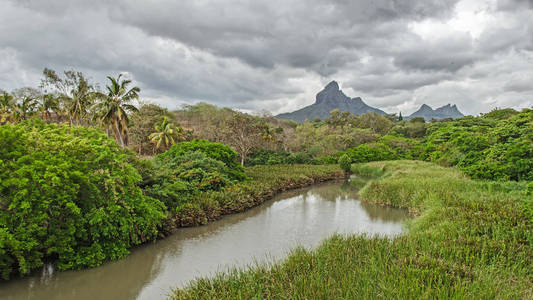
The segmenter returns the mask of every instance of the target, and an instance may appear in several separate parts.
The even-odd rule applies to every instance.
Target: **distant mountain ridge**
[[[447,104],[447,105],[438,108],[434,110],[429,106],[424,103],[417,111],[410,115],[404,118],[407,119],[411,119],[417,117],[421,117],[428,121],[434,119],[440,120],[441,119],[450,118],[454,119],[464,117],[464,116],[458,109],[456,105]]]
[[[367,105],[360,97],[350,98],[343,93],[336,81],[331,81],[324,89],[317,94],[315,103],[290,113],[283,113],[276,116],[278,119],[291,120],[298,122],[302,122],[306,120],[312,120],[316,118],[324,119],[330,116],[330,111],[337,109],[340,111],[348,111],[356,115],[361,115],[367,113],[373,112],[384,115],[387,113],[377,108]],[[449,104],[433,110],[430,106],[423,104],[418,111],[404,118],[409,119],[416,117],[423,117],[425,120],[451,118],[460,118],[464,116],[457,108],[457,106]]]
[[[290,113],[285,113],[275,116],[280,119],[297,121],[298,122],[302,122],[307,119],[312,120],[316,118],[324,119],[330,116],[330,111],[337,109],[340,111],[348,111],[352,113],[361,115],[366,113],[373,112],[380,114],[386,114],[384,111],[370,106],[363,102],[360,97],[350,98],[341,91],[337,82],[336,81],[332,81],[321,91],[317,94],[315,103]]]

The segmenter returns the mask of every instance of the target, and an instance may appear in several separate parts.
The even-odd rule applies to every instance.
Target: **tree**
[[[14,91],[13,93],[15,100],[15,104],[13,108],[14,119],[18,121],[26,120],[29,117],[36,113],[38,104],[37,100],[39,96],[39,92],[35,89],[26,87],[27,88],[22,88]]]
[[[161,123],[155,125],[154,128],[156,131],[149,136],[150,140],[155,144],[156,149],[164,150],[168,149],[175,144],[177,140],[182,140],[184,136],[182,128],[171,123],[167,117],[164,117]]]
[[[128,145],[128,124],[129,120],[128,116],[128,112],[135,112],[139,110],[134,106],[130,104],[134,99],[138,99],[140,90],[139,86],[128,89],[128,86],[131,82],[131,80],[121,80],[122,74],[121,74],[116,78],[108,76],[108,78],[111,84],[106,86],[108,92],[107,95],[100,94],[100,101],[94,106],[101,121],[106,127],[111,126],[120,144],[124,147]]]
[[[259,146],[264,140],[265,133],[268,126],[263,122],[247,114],[236,114],[225,122],[226,131],[225,132],[225,142],[233,147],[240,156],[241,160],[241,165],[244,165],[246,159],[251,150],[255,147]]]
[[[353,114],[348,111],[343,111],[342,113],[337,109],[333,109],[335,110],[330,111],[330,117],[325,120],[327,124],[335,128],[339,127],[344,128],[344,127],[352,122],[354,118]]]
[[[14,271],[23,274],[40,267],[47,261],[54,261],[60,270],[96,266],[109,259],[118,259],[127,255],[130,247],[156,238],[161,221],[165,218],[165,208],[161,201],[145,196],[138,184],[142,178],[132,163],[133,158],[113,140],[99,130],[89,127],[71,127],[67,125],[46,124],[40,120],[29,120],[17,124],[0,126],[0,221],[0,276],[7,277]]]
[[[0,96],[0,124],[2,124],[8,121],[13,111],[15,103],[14,98],[13,96],[5,91],[1,91]]]
[[[52,69],[45,68],[43,71],[44,79],[41,80],[41,86],[47,94],[49,89],[59,94],[59,98],[60,104],[67,114],[68,114],[70,125],[81,125],[83,121],[88,119],[89,109],[92,105],[97,95],[96,89],[81,72],[76,72],[72,70],[64,72],[64,77],[62,78]]]
[[[51,112],[54,111],[58,112],[59,110],[59,100],[57,96],[51,93],[40,96],[39,110],[42,114],[42,119],[48,122],[50,121],[51,117]]]
[[[398,121],[403,121],[403,117],[401,111],[399,114]]]
[[[175,121],[174,115],[168,112],[168,110],[155,104],[144,104],[139,107],[138,111],[131,114],[130,119],[131,123],[129,127],[129,146],[137,151],[140,155],[145,154],[152,154],[154,150],[153,144],[149,136],[154,132],[154,126],[162,121],[164,117],[168,117],[171,122]]]
[[[383,135],[387,134],[394,124],[388,117],[373,112],[371,113],[367,113],[360,116],[354,119],[353,123],[355,127],[371,129],[373,132]]]
[[[415,118],[411,118],[409,121],[409,122],[414,123],[425,123],[425,119],[422,117],[413,117]]]
[[[351,169],[351,161],[350,157],[346,154],[343,154],[339,159],[339,164],[340,168],[344,171],[345,175],[347,175],[350,173]]]

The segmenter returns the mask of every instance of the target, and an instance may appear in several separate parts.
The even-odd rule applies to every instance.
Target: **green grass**
[[[323,242],[316,250],[295,249],[286,260],[278,264],[256,266],[246,270],[235,270],[209,278],[198,279],[185,288],[174,290],[172,297],[176,299],[355,299],[393,298],[397,299],[440,298],[481,299],[533,299],[533,223],[526,208],[532,201],[525,191],[525,183],[472,181],[457,170],[420,162],[400,161],[396,162],[379,162],[353,167],[355,174],[360,170],[367,174],[382,173],[382,178],[372,181],[363,188],[361,195],[365,201],[408,208],[418,216],[409,223],[409,232],[393,240],[383,238],[359,236],[335,236]]]

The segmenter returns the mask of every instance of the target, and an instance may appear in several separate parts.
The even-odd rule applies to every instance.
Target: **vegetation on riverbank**
[[[240,212],[260,204],[277,194],[286,190],[307,186],[324,181],[340,178],[344,175],[340,168],[334,165],[297,165],[293,166],[283,165],[277,165],[275,166],[260,166],[250,167],[246,169],[246,173],[250,180],[244,181],[222,190],[205,192],[201,194],[185,205],[177,208],[176,221],[177,225],[181,227],[186,226],[194,226],[201,225],[219,218],[223,215]]]
[[[96,266],[109,259],[118,259],[126,255],[130,247],[157,238],[158,228],[165,217],[163,203],[145,195],[137,185],[141,178],[136,169],[128,162],[130,154],[102,131],[88,127],[46,124],[38,119],[17,124],[0,126],[0,275],[6,279],[14,272],[25,274],[34,269],[42,266],[45,261],[53,260],[57,262],[59,269],[66,269]]]
[[[398,161],[394,162],[380,162],[353,166],[354,173],[381,175],[380,179],[372,181],[361,190],[363,201],[409,208],[418,216],[409,223],[409,232],[393,240],[376,237],[354,236],[333,236],[315,250],[296,249],[285,261],[277,264],[257,266],[245,271],[236,270],[210,278],[197,279],[184,289],[175,290],[172,297],[176,299],[253,298],[345,299],[367,298],[511,298],[528,299],[533,297],[533,240],[532,197],[528,196],[525,182],[473,181],[457,170],[422,162]]]
[[[138,159],[133,152],[120,146],[102,131],[91,127],[51,124],[35,119],[19,123],[0,126],[0,276],[5,279],[16,273],[24,275],[50,261],[55,262],[60,270],[97,266],[108,260],[120,259],[129,253],[130,247],[164,236],[177,227],[201,225],[218,218],[222,215],[241,211],[259,204],[280,191],[342,176],[342,171],[336,165],[258,166],[245,170],[238,162],[238,155],[226,145],[200,140],[179,143],[153,159]]]

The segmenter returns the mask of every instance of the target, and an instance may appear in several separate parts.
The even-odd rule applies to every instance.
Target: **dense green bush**
[[[348,155],[344,154],[339,158],[339,165],[341,169],[345,172],[345,174],[349,173],[351,170],[351,160]]]
[[[337,163],[337,159],[333,157],[321,157],[315,158],[316,153],[315,148],[311,147],[305,151],[299,152],[292,154],[288,152],[284,151],[277,151],[266,149],[254,149],[249,156],[247,163],[246,161],[247,166],[264,165],[293,164],[333,164]]]
[[[370,144],[365,144],[346,150],[344,153],[351,159],[352,163],[357,163],[375,161],[387,160],[391,160],[395,159],[394,154],[389,147],[383,144],[379,143],[372,143]]]
[[[519,113],[519,112],[511,108],[507,108],[505,109],[497,109],[493,110],[490,112],[482,115],[483,118],[488,118],[492,119],[501,120],[507,119]]]
[[[268,165],[287,164],[289,156],[291,156],[290,152],[282,151],[277,151],[266,149],[253,149],[248,158],[246,165],[250,166],[259,165]]]
[[[474,178],[506,180],[533,180],[533,110],[526,109],[517,114],[506,111],[500,114],[495,111],[480,118],[466,117],[455,121],[438,124],[428,129],[429,135],[419,158],[426,160],[437,162],[443,165],[460,167],[465,173]]]
[[[411,159],[414,157],[418,156],[420,145],[416,140],[402,137],[386,135],[382,137],[377,141],[373,143],[359,145],[359,146],[349,149],[343,152],[339,152],[336,157],[339,157],[345,154],[350,158],[352,163],[358,163],[376,161],[390,160]]]
[[[101,131],[93,128],[51,125],[35,120],[13,125],[0,125],[0,271],[3,278],[8,278],[14,271],[24,275],[34,268],[41,267],[46,259],[56,259],[59,269],[66,269],[96,266],[109,259],[117,259],[126,255],[131,246],[155,238],[157,234],[157,228],[164,216],[165,206],[158,200],[145,196],[137,185],[141,178],[138,172],[128,161],[128,153]]]
[[[206,191],[200,193],[189,201],[178,206],[176,210],[177,216],[177,221],[179,226],[191,226],[200,225],[216,219],[221,215],[240,212],[255,206],[269,199],[277,193],[285,190],[309,185],[318,182],[341,177],[342,172],[337,165],[276,165],[274,166],[255,166],[246,169],[247,175],[250,179],[235,184],[217,191]]]
[[[204,140],[197,139],[192,141],[178,143],[173,146],[167,151],[161,154],[156,157],[156,162],[160,164],[165,164],[169,167],[174,167],[178,164],[181,156],[188,152],[193,152],[198,151],[202,152],[210,158],[223,162],[227,168],[223,171],[233,180],[243,180],[246,178],[243,167],[238,163],[238,154],[229,147],[220,143],[211,142]]]
[[[408,138],[423,138],[426,134],[426,125],[422,117],[422,123],[415,118],[409,121],[403,121],[399,122],[390,130],[390,134],[395,135],[402,136]]]
[[[232,184],[237,181],[231,178],[235,174],[235,170],[231,170],[221,161],[212,158],[203,152],[198,150],[193,152],[187,152],[171,158],[167,153],[162,160],[156,157],[150,183],[144,187],[147,194],[164,202],[168,209],[172,211],[177,207],[189,202],[201,192],[206,191],[215,191]]]
[[[525,109],[520,113],[510,109],[493,111],[480,117],[465,117],[460,119],[435,122],[426,125],[422,122],[402,122],[396,125],[391,131],[394,135],[383,136],[374,142],[360,145],[337,154],[337,158],[346,153],[354,163],[386,160],[417,159],[435,162],[445,166],[457,166],[473,178],[499,180],[533,180],[533,110]],[[424,126],[427,135],[422,139],[417,139],[402,137],[411,135],[401,131],[407,126]]]

